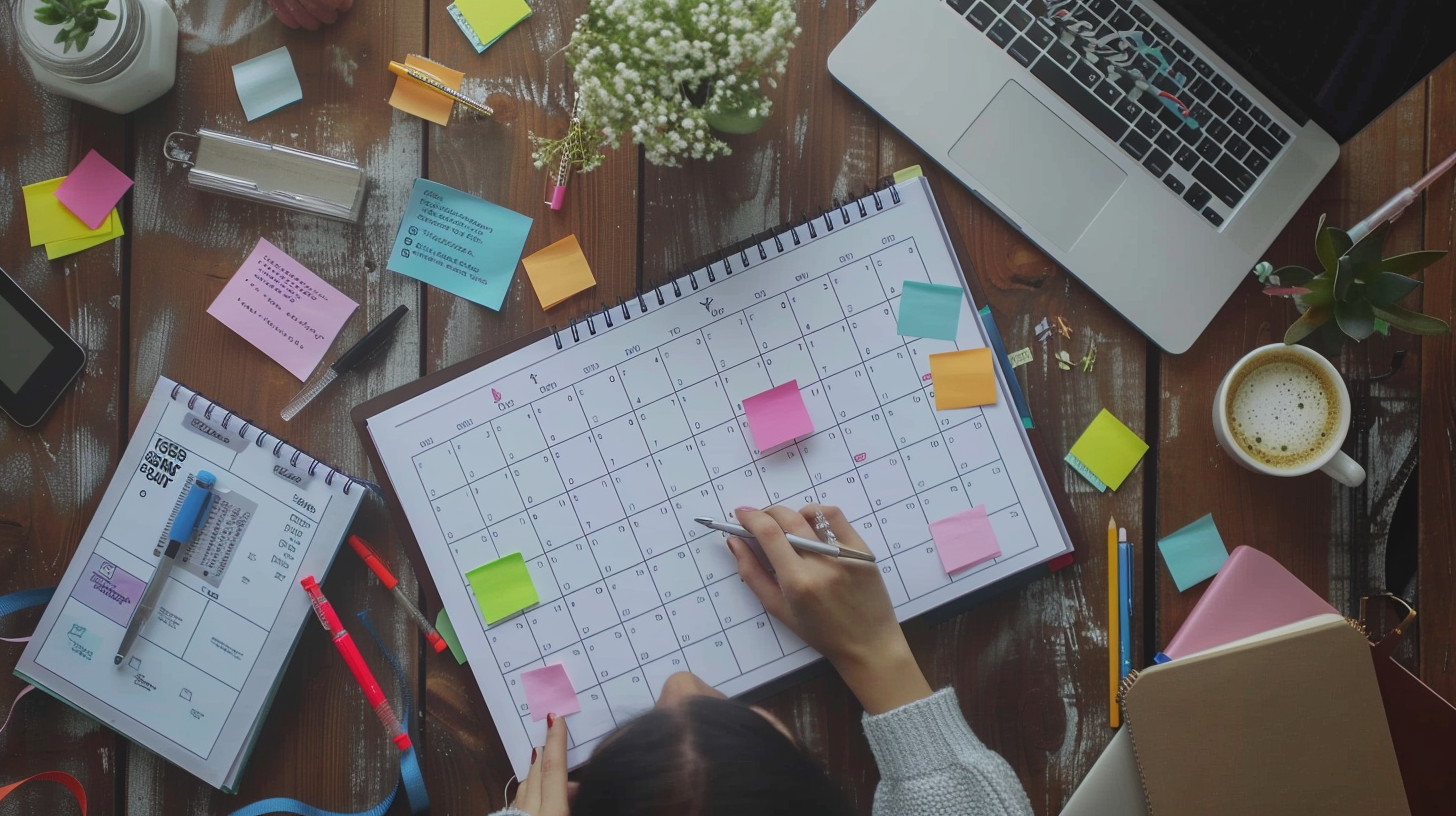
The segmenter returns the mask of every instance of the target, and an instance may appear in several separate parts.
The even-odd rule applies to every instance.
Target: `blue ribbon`
[[[30,589],[12,593],[0,597],[0,619],[15,612],[47,603],[54,594],[56,587],[47,587]]]

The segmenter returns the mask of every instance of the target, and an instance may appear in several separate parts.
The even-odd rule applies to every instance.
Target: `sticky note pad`
[[[524,0],[456,0],[453,4],[481,42],[487,47],[517,24],[531,15],[531,9]]]
[[[402,111],[443,126],[447,125],[455,102],[449,97],[431,90],[428,86],[406,77],[398,77],[389,100],[391,106]],[[404,60],[404,64],[430,74],[446,86],[454,90],[459,90],[463,81],[463,73],[422,57],[411,55]]]
[[[499,312],[515,273],[533,219],[473,196],[427,179],[416,179],[387,264],[390,270],[419,280]]]
[[[232,69],[237,93],[247,119],[251,121],[302,99],[303,93],[287,47],[281,47],[272,51],[233,66]]]
[[[558,662],[522,673],[520,677],[533,721],[545,720],[548,714],[563,716],[581,711],[578,697],[563,665]]]
[[[447,11],[458,27],[478,53],[482,53],[488,44],[481,41],[479,37],[454,2],[446,6]]]
[[[56,189],[54,194],[57,199],[91,229],[99,229],[125,193],[133,186],[133,181],[93,149],[91,150]]]
[[[956,339],[963,293],[959,287],[908,280],[903,282],[897,329],[899,336],[922,337],[952,341]]]
[[[958,409],[996,403],[997,399],[992,353],[989,347],[928,355],[935,392],[936,410]]]
[[[595,286],[596,282],[576,237],[572,234],[523,259],[522,263],[541,303],[543,310],[551,308],[572,296]]]
[[[743,404],[753,442],[760,451],[768,451],[795,438],[812,434],[814,427],[795,379],[784,384],[743,400]]]
[[[1082,462],[1069,452],[1063,459],[1070,466],[1090,484],[1100,492],[1105,492],[1108,486],[1099,478]]]
[[[1227,549],[1214,523],[1212,515],[1208,514],[1174,533],[1159,540],[1158,546],[1177,588],[1181,592],[1216,574],[1228,558]]]
[[[58,241],[99,235],[103,230],[93,230],[67,209],[55,196],[55,192],[64,181],[65,177],[54,178],[21,187],[26,211],[30,242],[31,247]]]
[[[1147,444],[1109,412],[1103,408],[1072,447],[1070,453],[1074,457],[1109,487],[1116,490],[1131,472],[1149,448]]]
[[[540,602],[539,598],[522,555],[518,552],[485,564],[470,571],[466,576],[474,595],[487,623],[493,623]]]
[[[467,658],[460,643],[458,635],[448,614],[445,609],[441,608],[438,613],[434,623],[435,628],[447,644],[452,655],[461,666],[467,662]]]
[[[1001,548],[988,517],[986,508],[983,503],[930,524],[930,531],[938,553],[947,574],[952,574],[969,568],[1001,555]]]
[[[45,244],[46,253],[49,260],[55,260],[121,237],[125,234],[118,212],[113,208],[99,229],[82,237],[50,242]]]

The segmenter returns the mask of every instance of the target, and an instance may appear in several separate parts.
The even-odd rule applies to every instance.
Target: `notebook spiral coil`
[[[275,458],[282,459],[287,456],[289,467],[298,468],[301,461],[307,460],[306,471],[310,477],[316,476],[320,469],[327,468],[324,482],[332,488],[336,477],[343,480],[342,492],[349,496],[353,486],[358,485],[367,489],[371,486],[369,482],[355,478],[290,444],[283,438],[275,436],[205,397],[201,392],[192,391],[179,383],[174,386],[170,394],[172,401],[180,401],[179,397],[185,392],[187,396],[185,402],[189,411],[196,411],[200,403],[206,403],[201,413],[204,419],[213,421],[214,411],[225,411],[220,423],[222,429],[231,431],[230,425],[234,420],[242,422],[235,430],[241,440],[249,441],[248,432],[250,428],[258,431],[251,441],[259,448],[263,448],[269,436],[276,440],[271,451]]]
[[[871,206],[875,212],[883,211],[888,204],[881,195],[888,192],[889,206],[898,205],[902,200],[893,180],[887,176],[857,199],[842,202],[836,198],[831,207],[812,215],[806,214],[725,247],[686,266],[685,270],[671,280],[622,299],[614,306],[603,303],[601,309],[581,318],[571,318],[566,328],[550,327],[550,334],[557,350],[563,350],[568,343],[575,344],[598,334],[597,320],[601,318],[607,329],[614,326],[612,311],[619,308],[622,322],[635,317],[630,307],[636,301],[638,316],[648,313],[651,307],[648,295],[655,296],[657,308],[700,289],[699,273],[703,274],[709,284],[747,269],[753,264],[765,262],[805,243],[800,230],[806,231],[809,242],[836,229],[834,214],[839,213],[839,227],[852,224],[851,207],[856,210],[860,219],[869,217]],[[750,252],[756,252],[757,260],[753,260]],[[670,296],[663,291],[670,286]]]

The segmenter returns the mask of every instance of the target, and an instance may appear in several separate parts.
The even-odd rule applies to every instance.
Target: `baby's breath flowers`
[[[772,88],[785,69],[789,50],[800,32],[792,0],[591,0],[565,51],[576,83],[576,115],[565,138],[554,140],[533,135],[537,168],[554,167],[564,151],[568,162],[581,173],[598,166],[605,146],[617,147],[624,136],[643,146],[647,160],[655,164],[678,167],[685,158],[710,158],[731,153],[729,146],[710,132],[713,119],[763,120],[772,108],[759,86],[764,81]]]

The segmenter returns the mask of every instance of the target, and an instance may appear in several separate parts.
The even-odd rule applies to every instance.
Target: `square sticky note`
[[[906,280],[902,285],[897,331],[900,336],[929,338],[954,341],[957,336],[960,312],[964,297],[961,287]]]
[[[1159,540],[1158,546],[1177,588],[1181,592],[1216,574],[1228,558],[1227,549],[1214,523],[1212,515],[1208,514],[1172,534]]]
[[[524,0],[455,0],[454,5],[479,40],[487,47],[517,24],[531,15],[531,9]]]
[[[543,310],[551,308],[572,296],[595,286],[596,282],[576,237],[572,234],[523,259],[522,263],[540,301]]]
[[[433,181],[416,179],[386,267],[392,271],[409,276],[499,312],[512,281],[533,219]]]
[[[996,382],[993,370],[993,358],[990,348],[974,349],[928,355],[937,410],[947,410],[973,407],[997,402]]]
[[[522,554],[517,552],[475,568],[465,575],[487,623],[493,623],[540,602]]]
[[[55,260],[121,237],[125,234],[118,212],[113,209],[97,231],[81,237],[45,243],[46,254],[49,260]]]
[[[104,229],[91,229],[63,205],[54,193],[64,181],[65,177],[54,178],[21,187],[26,211],[30,242],[32,247],[53,242],[86,237],[94,237],[103,233]]]
[[[125,193],[133,185],[133,181],[94,150],[90,150],[53,193],[57,199],[91,229],[99,229]]]
[[[431,89],[426,85],[406,77],[398,77],[389,100],[391,106],[410,114],[443,126],[448,124],[455,103],[452,99]],[[405,58],[404,64],[430,74],[446,86],[454,90],[460,90],[464,74],[430,60],[414,55]]]
[[[812,434],[814,427],[796,380],[791,381],[743,400],[744,409],[755,446],[761,451],[766,452],[795,438]]]
[[[436,630],[445,641],[452,655],[459,665],[467,663],[467,658],[460,643],[458,635],[446,610],[442,607],[437,614],[434,624]]]
[[[300,101],[303,96],[301,86],[289,53],[286,47],[282,47],[235,65],[232,68],[237,93],[247,119],[252,121],[285,106]]]
[[[447,11],[458,27],[478,53],[482,53],[487,48],[487,43],[482,42],[474,30],[454,2],[446,6]]]
[[[930,524],[930,531],[938,553],[947,574],[954,574],[1001,555],[1001,548],[988,517],[986,508],[983,503]]]
[[[582,711],[572,683],[563,665],[558,662],[525,672],[520,675],[532,721],[544,720],[548,714],[562,716]]]
[[[1072,447],[1069,453],[1074,457],[1109,487],[1116,491],[1150,447],[1108,411],[1103,408]]]

